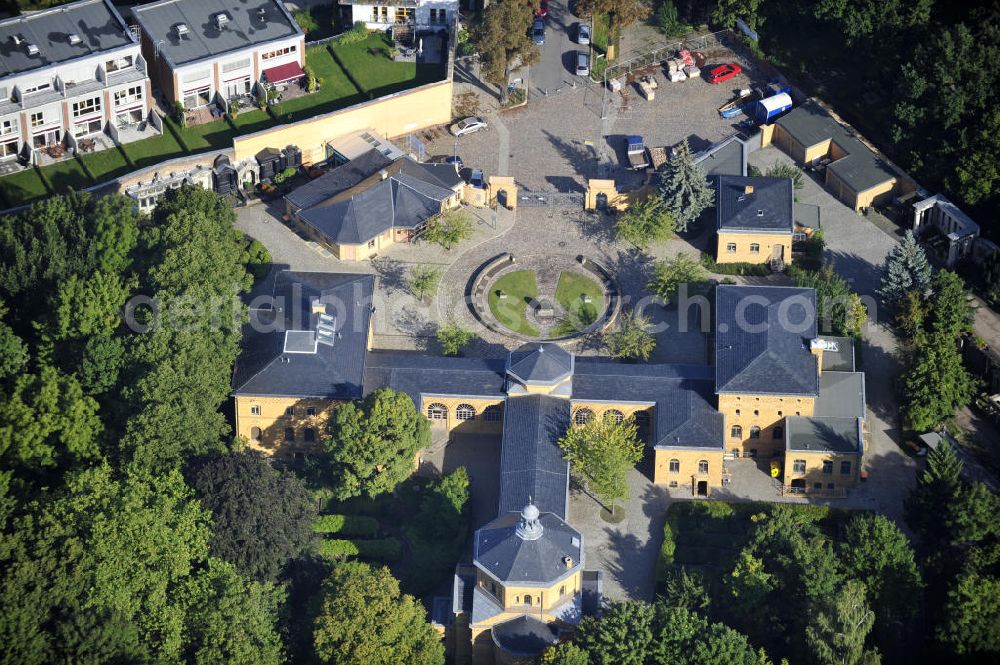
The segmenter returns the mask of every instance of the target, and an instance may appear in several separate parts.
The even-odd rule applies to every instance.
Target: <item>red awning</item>
[[[266,81],[272,84],[279,84],[299,79],[304,76],[304,71],[297,61],[290,62],[267,69],[263,73]]]

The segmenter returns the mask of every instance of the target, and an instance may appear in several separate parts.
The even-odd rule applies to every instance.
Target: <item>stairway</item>
[[[412,26],[408,24],[401,24],[394,24],[391,29],[393,41],[396,48],[401,49],[408,48],[412,48],[414,43],[414,31]]]

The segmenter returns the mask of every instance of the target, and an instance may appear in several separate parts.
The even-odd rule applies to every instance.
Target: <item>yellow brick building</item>
[[[716,259],[717,263],[772,263],[783,265],[792,262],[792,244],[794,227],[793,214],[793,193],[792,180],[785,178],[753,177],[722,175],[716,177],[716,218],[717,224]]]

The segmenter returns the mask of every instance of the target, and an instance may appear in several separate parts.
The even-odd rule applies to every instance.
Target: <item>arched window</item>
[[[474,420],[476,416],[476,409],[471,405],[463,403],[459,405],[456,410],[456,418],[460,421],[465,421]]]
[[[524,604],[528,606],[532,606],[532,598],[529,594],[524,597]]]
[[[680,463],[678,459],[671,459],[669,463],[669,471],[672,473],[679,473],[680,469]]]
[[[438,403],[433,403],[427,407],[427,417],[431,420],[443,420],[447,419],[448,410],[445,405]]]
[[[502,418],[502,411],[500,405],[491,405],[485,409],[482,415],[482,419],[487,422],[499,422]]]
[[[285,428],[284,437],[285,441],[294,441],[295,437],[294,428]]]
[[[604,412],[604,418],[614,423],[619,423],[623,422],[624,418],[624,414],[620,410],[614,409],[610,409]]]
[[[576,409],[574,416],[574,423],[578,425],[583,425],[593,419],[594,413],[591,409],[585,408]]]
[[[752,426],[750,430],[750,439],[759,439],[761,431],[760,427],[756,426]]]
[[[315,442],[315,429],[311,428],[305,428],[303,432],[303,438],[305,442]]]
[[[709,462],[706,460],[700,460],[698,463],[698,468],[699,474],[707,474],[709,470]]]
[[[520,596],[515,596],[514,599],[514,604],[520,604]]]
[[[258,427],[252,427],[251,432],[251,439],[254,441],[261,441],[262,433],[261,429]]]
[[[739,425],[734,425],[731,429],[731,438],[742,439],[742,427]]]
[[[561,597],[565,595],[565,586],[561,586],[559,590],[559,596]]]

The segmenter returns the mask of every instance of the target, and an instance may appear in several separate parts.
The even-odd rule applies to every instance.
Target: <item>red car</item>
[[[734,63],[717,66],[709,72],[708,81],[713,84],[721,83],[731,79],[740,74],[742,70],[739,64]]]
[[[541,0],[539,8],[535,12],[535,16],[542,18],[547,17],[548,11],[548,0]]]

